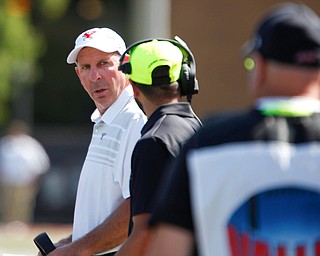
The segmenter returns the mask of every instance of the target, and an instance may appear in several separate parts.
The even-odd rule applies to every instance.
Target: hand
[[[48,254],[50,256],[63,256],[72,255],[76,256],[77,255],[76,252],[74,252],[70,251],[69,246],[67,245],[62,245],[64,246],[57,247],[55,250]]]
[[[85,256],[92,255],[92,253],[90,253],[81,249],[74,243],[68,243],[68,244],[57,247],[55,250],[48,254],[48,256]]]
[[[62,239],[58,242],[53,245],[56,247],[55,251],[56,250],[58,249],[56,248],[62,247],[71,243],[72,239],[72,236],[69,236],[69,237]],[[39,251],[37,256],[43,256],[43,254]],[[51,252],[50,255],[52,255]]]

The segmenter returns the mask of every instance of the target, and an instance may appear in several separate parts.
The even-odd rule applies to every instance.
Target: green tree
[[[44,41],[40,33],[38,33],[31,23],[31,1],[11,0],[4,1],[2,0],[0,4],[0,78],[0,123],[2,124],[12,116],[12,108],[14,104],[19,104],[15,101],[23,92],[24,87],[31,86],[37,77],[37,67],[36,62],[43,51]]]
[[[69,0],[43,0],[39,1],[25,0],[0,0],[0,92],[0,125],[2,125],[14,115],[14,109],[20,109],[16,107],[22,104],[19,100],[28,88],[33,86],[41,73],[41,68],[38,64],[39,59],[45,51],[46,42],[42,32],[32,23],[32,16],[34,12],[38,12],[42,19],[56,19],[62,16],[68,5]],[[22,109],[24,106],[20,106]]]

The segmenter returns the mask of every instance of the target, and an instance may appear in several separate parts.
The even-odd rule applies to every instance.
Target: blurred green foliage
[[[41,55],[44,45],[44,41],[41,36],[31,24],[30,15],[31,6],[29,1],[22,1],[9,0],[5,1],[1,1],[0,10],[0,78],[0,122],[2,123],[10,117],[10,102],[21,93],[24,86],[30,86],[37,76],[36,60]]]
[[[60,17],[64,15],[70,2],[69,0],[38,0],[37,4],[38,4],[40,12],[41,12],[42,16],[43,16],[47,19],[51,19],[55,20],[60,18]]]
[[[12,105],[20,103],[15,101],[20,97],[26,87],[32,86],[37,80],[41,71],[37,60],[42,56],[46,48],[46,39],[39,29],[32,23],[32,14],[36,9],[40,14],[42,19],[58,19],[64,13],[68,6],[69,0],[42,0],[38,1],[26,0],[0,0],[0,124],[3,124],[12,117]]]

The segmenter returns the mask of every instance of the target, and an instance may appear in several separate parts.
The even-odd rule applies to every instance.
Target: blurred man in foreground
[[[150,224],[154,226],[154,239],[148,255],[199,255],[203,256],[248,255],[288,255],[297,255],[308,252],[319,253],[320,215],[320,143],[320,19],[314,12],[304,5],[290,3],[277,6],[266,15],[258,26],[253,39],[246,47],[245,64],[248,69],[248,81],[256,99],[255,106],[246,112],[225,113],[211,118],[188,142],[172,168],[173,175],[164,192],[159,198],[157,209],[151,218]],[[195,240],[198,248],[194,251]]]

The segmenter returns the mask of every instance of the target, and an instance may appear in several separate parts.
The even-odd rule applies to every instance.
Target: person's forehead
[[[110,53],[104,52],[95,48],[89,47],[83,47],[79,52],[77,57],[77,61],[80,62],[84,59],[87,60],[91,59],[94,60],[95,58],[108,59],[112,57],[115,53],[114,52]]]

